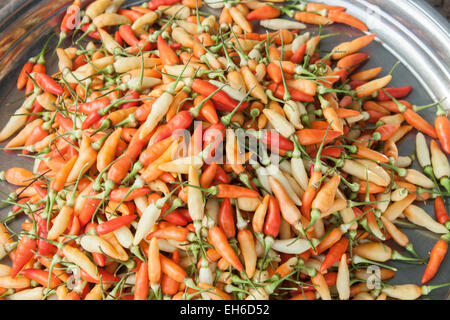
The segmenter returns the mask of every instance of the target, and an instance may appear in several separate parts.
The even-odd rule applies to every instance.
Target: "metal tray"
[[[377,40],[363,50],[372,56],[365,68],[382,65],[385,75],[399,59],[402,63],[395,71],[392,86],[412,85],[414,89],[407,100],[417,105],[424,105],[449,96],[450,78],[450,28],[449,23],[430,6],[423,1],[413,0],[328,0],[327,4],[347,6],[349,12],[365,21],[371,32],[377,33]],[[72,2],[69,0],[0,0],[0,111],[0,128],[6,123],[9,115],[13,113],[20,102],[13,104],[9,103],[20,98],[22,94],[15,89],[15,82],[21,67],[29,57],[36,55],[49,35],[58,31],[58,25],[66,8]],[[439,237],[423,229],[404,229],[419,254],[425,258]],[[400,270],[391,282],[396,284],[413,283],[419,284],[425,267],[401,263],[391,263]],[[339,42],[362,35],[359,31],[340,25],[332,25],[324,29],[325,33],[342,33],[339,36],[328,38],[320,48],[325,51],[330,50]],[[19,157],[17,153],[0,151],[0,170],[6,170],[13,166],[31,168],[33,160]],[[450,282],[450,255],[447,255],[440,272],[429,284],[440,284]],[[410,134],[401,141],[399,150],[401,155],[409,155],[414,153],[414,134]],[[450,291],[446,288],[440,288],[423,299],[450,299]],[[5,182],[0,182],[0,200],[15,189]],[[56,59],[50,52],[47,56],[47,66],[51,71]],[[424,111],[420,113],[429,121],[434,121],[434,112]],[[434,217],[432,202],[425,203],[425,209]],[[20,230],[20,221],[15,221],[9,225],[15,230]],[[10,208],[0,209],[0,217],[5,217]],[[443,102],[444,107],[450,111],[450,98]],[[127,4],[141,3],[143,1],[127,1]],[[310,28],[312,32],[317,32],[317,28]],[[402,253],[402,249],[392,245]],[[54,45],[58,37],[54,37]]]

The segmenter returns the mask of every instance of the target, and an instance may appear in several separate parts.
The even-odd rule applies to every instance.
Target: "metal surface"
[[[424,105],[449,96],[450,73],[449,69],[450,59],[449,23],[424,1],[402,0],[330,0],[326,4],[341,5],[348,7],[348,12],[364,20],[371,31],[377,33],[377,40],[364,49],[372,57],[365,67],[382,66],[385,75],[399,59],[403,63],[394,71],[394,78],[390,86],[412,85],[414,89],[407,100],[417,105]],[[30,57],[36,55],[49,35],[58,31],[57,27],[62,13],[71,1],[67,0],[20,0],[0,1],[0,30],[0,108],[2,116],[0,122],[1,127],[7,122],[8,116],[16,110],[21,102],[7,104],[20,98],[22,94],[15,89],[15,82],[21,66]],[[439,236],[422,229],[404,229],[419,254],[425,258]],[[419,283],[425,267],[401,263],[391,263],[400,270],[390,283]],[[324,28],[324,33],[342,33],[338,36],[328,38],[321,47],[324,52],[330,50],[339,42],[362,35],[359,31],[340,25],[334,25]],[[18,157],[18,153],[0,151],[0,171],[15,166],[31,168],[33,160],[22,157]],[[450,283],[450,255],[448,255],[439,273],[429,284]],[[401,141],[399,150],[401,155],[409,155],[414,153],[414,134],[410,134]],[[442,287],[424,299],[444,299],[449,297],[448,289]],[[2,198],[15,189],[4,182],[0,182],[0,191],[4,192]],[[50,70],[54,70],[56,58],[49,51],[47,65]],[[434,121],[434,111],[424,111],[420,113],[429,121]],[[424,204],[425,209],[434,217],[432,202]],[[9,224],[15,230],[20,230],[20,221]],[[0,217],[5,217],[10,208],[0,209]],[[450,98],[442,103],[450,110]],[[395,248],[404,253],[403,249],[390,244]],[[142,1],[127,1],[134,4]],[[54,36],[53,45],[58,40]],[[317,33],[315,26],[311,31]]]

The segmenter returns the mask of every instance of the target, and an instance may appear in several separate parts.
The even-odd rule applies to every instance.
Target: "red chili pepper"
[[[137,216],[135,215],[126,215],[119,217],[115,218],[103,223],[99,224],[96,228],[96,230],[99,235],[103,235],[114,231],[130,223],[134,220],[135,220]]]
[[[21,270],[25,265],[33,256],[37,246],[37,241],[30,238],[26,235],[24,235],[18,244],[15,253],[12,266],[11,273],[11,277],[15,277]]]
[[[170,46],[170,48],[174,50],[177,50],[181,48],[181,43],[172,43],[168,45]]]
[[[102,118],[102,116],[97,112],[99,111],[93,111],[86,117],[82,124],[82,130],[85,130],[90,128]]]
[[[184,208],[178,208],[176,211],[185,218],[188,222],[188,223],[192,222],[192,219],[189,213],[189,210]]]
[[[163,140],[168,137],[172,135],[176,130],[180,129],[180,130],[188,128],[191,124],[193,120],[192,116],[190,115],[189,111],[185,110],[181,111],[174,116],[158,133],[153,142],[153,143],[157,143],[159,141]]]
[[[450,218],[445,207],[444,201],[443,200],[441,196],[439,196],[435,198],[434,207],[435,211],[435,215],[438,222],[442,224],[446,224],[449,220],[450,222]]]
[[[301,64],[303,61],[306,51],[306,48],[307,46],[305,42],[303,45],[301,45],[290,59],[290,61],[296,64]]]
[[[225,234],[227,238],[233,238],[236,234],[234,218],[233,217],[234,211],[231,205],[230,199],[226,198],[222,203],[220,209],[218,217],[218,224],[219,226]]]
[[[97,40],[101,40],[101,39],[100,35],[98,31],[93,31],[88,34],[89,38],[90,37]],[[83,32],[87,32],[91,24],[92,23],[87,23],[85,24],[84,24],[80,27]]]
[[[384,90],[393,97],[397,99],[403,98],[409,95],[409,94],[412,90],[412,86],[404,86],[406,87],[386,88],[378,91],[377,100],[380,101],[388,101],[393,100],[382,90]]]
[[[120,37],[120,32],[118,31],[116,31],[114,35],[114,40],[121,46],[123,46],[123,40],[121,36]]]
[[[136,100],[140,98],[140,96],[139,92],[129,90],[129,91],[125,93],[126,100]],[[137,101],[127,101],[120,106],[120,109],[126,109],[137,106],[141,102]]]
[[[97,99],[75,106],[70,106],[69,110],[74,112],[76,111],[80,113],[89,114],[100,109],[107,107],[111,102],[109,98],[107,97],[104,97]]]
[[[385,141],[389,139],[400,127],[400,124],[384,124],[377,128],[376,131],[377,132],[381,134],[381,141]]]
[[[222,142],[224,138],[225,134],[225,127],[221,122],[215,123],[217,124],[212,125],[206,129],[203,135],[203,149],[210,148],[208,154],[208,159],[212,158],[212,156],[214,156],[216,150]],[[210,163],[210,161],[205,160],[206,163]]]
[[[31,112],[32,113],[38,113],[40,112],[44,109],[42,105],[41,106],[37,100],[35,102],[34,100],[33,106]],[[27,122],[31,122],[33,120],[37,118],[37,116],[36,114],[32,114],[28,116],[27,121]]]
[[[38,239],[37,245],[38,249],[37,253],[43,256],[47,256],[52,253],[56,252],[57,248],[52,244],[50,242],[46,241],[43,239]],[[38,223],[39,236],[43,238],[47,238],[48,232],[47,225],[47,221],[43,219]],[[52,225],[51,221],[49,226],[51,229]]]
[[[76,57],[73,62],[73,70],[75,70],[84,65],[87,63],[87,58],[85,54],[83,54]]]
[[[178,3],[182,0],[153,0],[148,2],[148,9],[153,10],[155,10],[159,8],[159,6],[170,6],[174,4]]]
[[[78,216],[81,226],[84,226],[89,222],[97,208],[101,202],[101,199],[91,198],[86,198],[85,202],[84,203],[83,208],[79,216]],[[98,193],[93,191],[88,195],[97,195]]]
[[[288,90],[291,96],[292,100],[297,101],[309,102],[313,102],[314,101],[314,97],[296,89],[290,88],[288,86]],[[273,92],[273,93],[277,98],[282,99],[284,98],[285,90],[283,84],[280,84],[272,83],[268,85],[268,89]]]
[[[21,271],[22,274],[26,277],[30,279],[35,281],[45,287],[52,289],[56,287],[62,283],[62,281],[58,278],[52,274],[51,276],[49,272],[50,271],[47,271],[39,269],[29,268],[31,269],[26,269]],[[48,282],[49,277],[50,278],[50,282]]]
[[[353,103],[353,98],[351,96],[347,95],[348,96],[345,96],[340,100],[339,105],[340,108],[345,108],[349,106]]]
[[[219,104],[217,104],[218,110],[231,112],[238,106],[239,102],[235,100],[222,90],[221,90],[212,95],[212,99]],[[217,87],[207,81],[196,78],[192,84],[192,90],[206,97],[207,97],[218,89]],[[243,110],[248,107],[249,103],[245,102],[241,104],[238,110],[239,111]],[[225,110],[221,110],[222,106]]]
[[[118,9],[118,14],[125,16],[134,22],[135,21],[144,15],[143,13],[132,10],[126,9],[120,9],[119,11]],[[122,24],[121,28],[123,26]]]
[[[215,178],[218,182],[225,183],[229,183],[231,180],[227,173],[225,172],[223,168],[219,165],[220,166],[217,166]]]
[[[421,284],[424,284],[431,280],[437,273],[441,264],[445,257],[448,250],[448,245],[447,241],[441,239],[437,241],[437,242],[431,251],[429,261],[421,281]]]
[[[30,197],[24,197],[26,198],[22,198],[18,200],[17,199],[17,204],[12,207],[12,212],[14,212],[14,213],[20,210],[21,209],[19,205],[18,204],[20,204],[27,203],[30,199]]]
[[[133,163],[139,155],[142,149],[148,142],[150,138],[151,134],[147,135],[143,140],[139,139],[139,133],[133,135],[132,139],[129,144],[128,148],[124,151],[124,156],[115,162],[109,169],[107,178],[115,183],[119,183],[125,178]]]
[[[450,121],[446,114],[446,113],[440,105],[438,105],[435,122],[435,130],[440,142],[443,149],[447,154],[450,154]]]
[[[139,41],[136,37],[130,25],[121,25],[119,28],[119,34],[122,40],[123,39],[128,45],[132,46],[135,45],[137,46],[139,42]],[[130,11],[132,10],[127,10]]]
[[[352,207],[353,213],[354,211],[355,217],[356,217],[358,221],[363,218],[363,212],[361,211],[362,210],[356,207]]]
[[[354,91],[357,87],[358,87],[367,83],[368,83],[368,81],[362,80],[353,80],[348,83]]]
[[[281,221],[280,208],[278,200],[272,196],[270,196],[268,209],[265,222],[263,232],[268,236],[275,238],[278,236],[280,229]]]
[[[179,63],[179,58],[178,56],[173,49],[169,46],[161,35],[159,35],[157,39],[157,46],[159,54],[159,55],[163,64],[168,65],[174,65]]]
[[[48,137],[48,131],[45,130],[41,127],[43,126],[38,126],[34,128],[31,133],[27,138],[26,143],[25,141],[25,146],[29,146],[35,144],[35,143],[40,141],[46,137],[47,135]],[[30,152],[24,149],[22,152],[24,154],[29,154]]]
[[[146,263],[141,263],[141,264],[136,275],[135,287],[134,296],[134,300],[146,300],[148,296],[149,288],[148,266],[148,264]]]
[[[22,90],[26,85],[29,78],[28,77],[27,73],[30,74],[31,74],[33,69],[34,63],[29,61],[27,61],[22,68],[18,78],[17,81],[17,88],[18,90]]]
[[[180,226],[184,226],[188,224],[188,222],[181,212],[181,211],[185,209],[181,209],[179,208],[167,214],[163,214],[160,216],[164,215],[163,220],[174,224]]]
[[[44,73],[41,73],[37,72],[35,73],[34,74],[34,78],[37,83],[43,90],[56,95],[61,95],[64,93],[64,89],[54,80],[49,76]]]
[[[105,270],[101,269],[98,269],[99,278],[101,278],[101,282],[110,284],[117,283],[121,278],[110,273]],[[80,275],[82,279],[88,282],[97,284],[100,283],[100,279],[96,279],[90,276],[87,272],[80,268]]]
[[[45,62],[46,61],[42,59],[42,61],[39,61],[38,59],[38,63],[37,63],[33,66],[32,73],[44,73],[46,72],[46,68],[44,64]],[[32,80],[28,77],[25,93],[25,94],[29,94],[34,88],[34,84]]]
[[[294,144],[290,141],[284,137],[277,133],[272,131],[265,131],[263,138],[263,143],[267,145],[272,149],[272,147],[278,146],[278,148],[284,150],[284,151],[289,150],[294,150]]]
[[[269,5],[265,5],[251,11],[250,13],[246,15],[246,19],[250,21],[257,20],[262,20],[276,18],[280,16],[281,12],[280,10],[276,8]]]
[[[46,197],[48,192],[47,191],[47,190],[43,188],[38,184],[34,183],[36,184],[33,184],[33,188],[39,196],[41,199]]]
[[[341,259],[342,256],[346,251],[348,247],[349,241],[347,238],[344,237],[335,244],[330,248],[320,268],[320,272],[324,273],[325,271]]]
[[[329,130],[327,134],[326,134],[326,130],[318,129],[302,129],[298,131],[297,130],[296,134],[301,145],[309,145],[320,144],[324,139],[325,137],[325,144],[326,144],[340,136],[342,134],[338,131],[333,130]]]
[[[134,189],[124,200],[124,198],[127,194],[129,191],[131,187],[124,187],[112,190],[109,196],[109,200],[117,202],[124,201],[131,201],[141,196],[145,196],[149,194],[152,190],[148,187],[142,187]]]

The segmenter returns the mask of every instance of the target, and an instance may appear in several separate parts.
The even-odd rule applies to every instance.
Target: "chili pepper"
[[[274,178],[269,177],[269,182],[272,190],[277,200],[281,203],[283,203],[283,206],[280,206],[282,216],[287,222],[299,231],[304,234],[305,232],[303,228],[302,216],[299,210],[285,190],[280,182]]]
[[[296,89],[288,87],[288,91],[290,95],[292,100],[297,101],[310,102],[314,101],[314,97]],[[268,85],[268,89],[274,93],[275,97],[280,98],[278,99],[283,99],[285,94],[285,88],[283,84],[277,84],[273,83]]]
[[[151,191],[149,187],[146,187],[136,188],[132,190],[132,187],[122,187],[124,188],[120,188],[112,190],[109,196],[111,201],[116,201],[118,202],[122,200],[125,201],[129,201],[133,200],[138,197],[144,196],[150,193]],[[131,189],[131,193],[130,192]]]
[[[280,206],[278,202],[278,200],[271,196],[270,196],[269,200],[268,209],[264,226],[264,232],[267,236],[271,236],[274,239],[278,236],[280,228],[281,221],[280,210]]]
[[[180,0],[152,0],[148,2],[148,9],[152,10],[156,10],[157,9],[161,6],[170,6],[172,5],[180,2]]]
[[[450,139],[448,138],[450,134],[450,121],[446,115],[446,114],[442,107],[438,104],[437,112],[436,113],[435,126],[435,130],[436,132],[442,147],[447,154],[450,154]]]
[[[236,234],[235,225],[233,215],[233,211],[230,200],[229,198],[225,198],[221,205],[218,218],[218,224],[228,239],[229,238],[233,238]]]
[[[284,150],[291,150],[291,152],[294,148],[294,144],[290,141],[277,133],[270,131],[265,131],[263,138],[263,143],[267,144],[269,147],[276,146],[281,149]]]
[[[327,18],[317,14],[308,12],[301,12],[299,11],[295,13],[294,18],[299,21],[310,24],[322,25],[326,25],[334,22]]]
[[[179,63],[179,59],[175,52],[165,41],[162,36],[158,36],[157,41],[157,45],[160,57],[162,60],[163,64],[168,65],[175,65]]]
[[[136,275],[135,289],[134,294],[134,300],[147,300],[149,292],[149,287],[148,268],[148,264],[146,263],[141,263],[139,270]]]
[[[346,251],[349,243],[348,239],[344,237],[331,247],[324,260],[321,265],[320,270],[322,273],[341,259],[341,257]]]
[[[212,97],[215,103],[218,103],[217,107],[222,105],[224,109],[223,111],[227,111],[231,112],[236,108],[239,102],[233,99],[226,93],[222,90],[215,93]],[[195,78],[192,83],[192,90],[206,97],[210,95],[215,92],[218,88],[207,81],[201,79]],[[249,104],[247,102],[243,102],[237,110],[239,111],[243,110],[247,108]]]
[[[37,83],[43,90],[51,93],[57,95],[61,95],[64,93],[64,89],[50,77],[44,73],[36,72],[34,72],[34,78]]]
[[[267,5],[265,5],[253,10],[248,14],[246,15],[246,19],[250,21],[255,20],[262,20],[276,18],[280,16],[281,12],[277,8]]]
[[[38,254],[45,256],[56,251],[56,247],[43,239],[39,239],[37,242]],[[48,233],[47,224],[47,223],[43,218],[39,223],[39,229],[38,227],[39,232],[39,236],[42,238],[46,238]],[[50,229],[52,225],[50,223]]]
[[[19,242],[16,249],[14,256],[13,263],[11,271],[11,277],[15,277],[32,257],[34,255],[33,251],[36,250],[37,245],[37,241],[32,239],[25,234]]]
[[[448,242],[440,238],[434,246],[430,254],[430,258],[420,284],[424,284],[431,280],[436,274],[440,266],[446,255],[448,248]]]
[[[106,234],[118,229],[123,226],[128,224],[135,220],[137,216],[135,215],[125,215],[127,216],[118,217],[102,223],[97,226],[96,229],[97,234],[101,235]]]
[[[219,254],[238,271],[242,271],[244,269],[236,254],[228,242],[227,238],[223,231],[217,226],[214,226],[208,230],[209,238],[212,244]]]
[[[403,98],[409,95],[409,94],[412,90],[412,86],[404,86],[406,87],[390,88],[384,88],[384,90],[390,94],[392,96],[397,99]],[[387,101],[391,100],[391,98],[381,90],[379,90],[377,94],[377,100],[380,101]]]
[[[153,143],[156,143],[168,137],[173,134],[176,130],[180,130],[185,129],[189,127],[193,120],[191,116],[188,111],[184,110],[176,114],[167,124],[163,129],[159,131],[157,136],[154,138]]]
[[[216,162],[212,162],[202,173],[200,177],[200,184],[202,188],[209,188],[211,185],[216,175],[217,169],[218,166]]]
[[[448,222],[450,218],[447,213],[442,197],[438,196],[435,199],[434,205],[435,211],[435,215],[438,222],[444,225],[448,228],[450,225]]]
[[[144,15],[143,13],[133,10],[123,9],[119,9],[118,12],[118,14],[122,15],[128,18],[132,21],[134,22],[135,21]],[[132,45],[131,43],[130,45]]]
[[[29,268],[31,269],[26,269],[21,271],[22,274],[26,277],[37,282],[45,287],[52,289],[56,287],[62,283],[59,279],[50,275],[48,271],[37,269]],[[49,283],[48,281],[49,277],[51,279]]]
[[[365,23],[364,22],[349,14],[340,10],[329,10],[328,13],[327,18],[335,22],[342,23],[349,25],[353,27],[362,31],[368,31],[368,29]]]
[[[101,40],[101,38],[99,32],[95,30],[93,32],[93,26],[96,26],[92,23],[88,23],[81,25],[80,28],[83,32],[87,33],[88,36],[92,38],[97,40]],[[80,40],[79,38],[78,42]]]
[[[36,60],[35,58],[31,58],[30,60],[25,63],[21,70],[21,71],[17,80],[17,89],[21,90],[26,86],[28,79],[28,74],[31,74],[33,69],[34,63],[35,65]]]
[[[327,134],[326,135],[326,130],[314,129],[302,129],[298,131],[297,130],[296,134],[301,145],[307,145],[320,144],[324,140],[326,145],[327,144],[341,135],[341,133],[337,131],[333,130],[329,130]]]

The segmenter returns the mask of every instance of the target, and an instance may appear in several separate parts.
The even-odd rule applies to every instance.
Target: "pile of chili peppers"
[[[0,264],[0,297],[7,300],[56,298],[61,300],[146,299],[278,300],[349,299],[357,300],[416,299],[447,284],[426,285],[436,275],[448,249],[450,221],[445,204],[450,192],[450,121],[440,104],[419,107],[405,100],[412,87],[388,87],[395,68],[387,75],[381,68],[363,69],[369,55],[362,50],[376,38],[362,21],[348,14],[345,8],[318,3],[243,1],[202,1],[219,12],[219,17],[201,11],[202,0],[156,0],[121,9],[124,1],[97,0],[85,7],[77,0],[66,11],[60,29],[60,40],[56,49],[59,73],[48,75],[45,60],[48,44],[22,67],[16,87],[25,91],[25,100],[0,133],[0,141],[7,141],[4,151],[18,151],[35,160],[32,171],[15,167],[1,173],[2,179],[18,187],[3,203],[13,207],[0,225],[0,259],[10,256],[13,265]],[[307,23],[323,26],[341,22],[367,34],[340,44],[324,56],[319,53],[320,44],[333,34],[302,32]],[[400,227],[407,225],[425,229],[440,237],[428,257],[420,257]],[[390,285],[388,281],[398,272],[389,261],[424,265],[421,284]],[[396,146],[408,132],[416,130],[417,155],[400,155]],[[437,108],[433,126],[418,114],[424,108]],[[27,217],[18,234],[7,226],[12,220]],[[421,208],[424,202],[435,201],[435,217]],[[378,268],[378,285],[373,287],[372,268]],[[253,32],[258,23],[269,31],[262,33]],[[416,158],[424,173],[410,167]],[[60,47],[71,38],[69,47]]]

